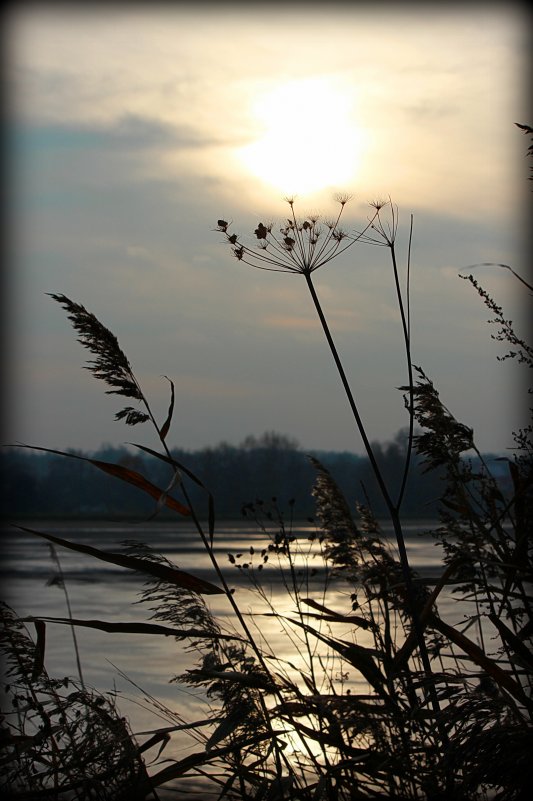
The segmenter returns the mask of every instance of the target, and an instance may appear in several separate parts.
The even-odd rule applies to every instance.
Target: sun
[[[252,105],[252,112],[261,129],[260,138],[238,151],[239,160],[246,170],[282,194],[307,194],[330,187],[347,188],[352,183],[360,163],[363,146],[363,133],[355,118],[354,108],[355,94],[342,86],[338,80],[324,76],[282,83],[264,94]]]

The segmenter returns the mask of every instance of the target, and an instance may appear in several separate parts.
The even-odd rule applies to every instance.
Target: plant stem
[[[60,582],[60,586],[63,590],[67,609],[68,616],[71,620],[73,617],[69,594],[67,588],[65,579],[60,561],[54,546],[50,544],[49,545],[51,556],[56,565],[58,572],[58,577]],[[78,673],[82,690],[86,689],[83,676],[80,656],[76,633],[75,626],[70,624]]]
[[[410,289],[409,285],[410,275],[410,256],[413,219],[411,215],[411,223],[409,241],[409,249],[407,269],[407,316],[405,312],[399,279],[394,242],[390,245],[392,263],[398,302],[400,312],[405,348],[408,375],[409,397],[409,430],[407,451],[403,476],[400,489],[396,503],[396,508],[399,512],[405,492],[409,471],[413,446],[414,418],[414,388],[413,371],[410,346],[410,320],[409,295]]]
[[[428,678],[432,675],[431,667],[422,629],[416,609],[415,596],[406,547],[397,504],[393,503],[378,465],[343,367],[312,281],[311,274],[307,272],[304,275],[333,357],[336,365],[361,437],[382,495],[388,510],[395,534],[406,590],[407,606],[411,616],[414,630],[423,666]],[[440,714],[440,706],[432,683],[429,683],[429,694],[434,711]],[[403,320],[405,326],[405,316]]]
[[[202,542],[227,598],[235,614],[248,641],[266,675],[271,679],[275,692],[282,704],[284,699],[265,661],[264,657],[251,632],[236,602],[219,565],[210,543],[199,520],[184,483],[180,476],[179,485],[191,514],[192,521],[201,538]],[[265,723],[271,734],[277,771],[276,778],[281,799],[285,798],[282,783],[282,761],[289,770],[290,768],[287,758],[280,747],[264,697],[260,693],[259,700]],[[174,463],[171,453],[152,412],[147,399],[138,384],[143,401],[153,425],[160,439],[168,461],[176,472],[177,468]]]

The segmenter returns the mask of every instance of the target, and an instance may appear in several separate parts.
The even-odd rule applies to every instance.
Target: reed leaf
[[[331,746],[339,749],[344,756],[349,756],[351,762],[355,764],[362,762],[366,762],[372,759],[377,761],[381,765],[387,758],[381,755],[373,748],[360,748],[351,746],[339,738],[338,733],[322,729],[318,730],[304,724],[300,721],[294,721],[293,725],[298,732],[319,743],[324,746]]]
[[[494,660],[487,656],[483,650],[471,640],[452,626],[435,616],[432,620],[432,626],[456,645],[478,665],[503,689],[521,703],[529,707],[533,706],[532,702],[526,695],[522,688],[509,673],[503,670]]]
[[[137,736],[152,735],[164,734],[166,733],[170,734],[174,732],[195,729],[210,726],[220,718],[207,718],[189,723],[179,724],[142,731],[137,732]]]
[[[533,669],[533,656],[523,640],[512,631],[498,616],[493,613],[489,613],[488,618],[498,630],[503,641],[506,642],[520,660],[527,665],[529,670]]]
[[[35,648],[35,661],[33,670],[31,676],[32,681],[35,681],[44,669],[45,646],[46,640],[46,627],[43,621],[35,619],[34,621],[37,637]]]
[[[159,432],[159,435],[162,442],[164,442],[169,431],[173,415],[174,406],[175,400],[175,390],[174,383],[168,376],[164,376],[166,377],[170,384],[171,390],[171,394],[170,403],[166,419],[164,423]]]
[[[204,751],[196,752],[173,764],[168,766],[162,770],[150,777],[150,785],[146,788],[158,787],[195,769],[211,764],[216,760],[227,756],[233,753],[237,750],[243,751],[250,746],[254,746],[271,738],[271,732],[259,733],[252,737],[242,739],[224,747],[209,751]],[[287,732],[281,731],[276,734],[283,734]]]
[[[201,669],[188,670],[186,674],[189,678],[204,680],[209,680],[213,679],[243,686],[249,688],[266,690],[265,691],[273,694],[277,689],[268,676],[258,672],[243,672],[227,670],[222,670],[210,669],[204,665]]]
[[[208,525],[210,544],[212,547],[214,539],[215,519],[215,508],[213,495],[201,480],[189,469],[184,465],[169,455],[163,454],[143,445],[135,443],[129,443],[132,445],[160,460],[172,466],[177,470],[184,474],[189,478],[207,494],[208,498]]]
[[[178,629],[160,625],[140,622],[112,622],[93,619],[82,619],[51,617],[35,617],[31,616],[21,618],[21,622],[32,622],[36,625],[47,623],[56,623],[96,629],[109,633],[140,634],[171,636],[181,639],[186,638],[216,640],[240,640],[237,636],[224,634],[216,632],[207,632],[202,629]]]
[[[376,628],[376,624],[365,618],[353,615],[345,615],[334,611],[310,598],[302,598],[301,601],[307,605],[322,612],[322,615],[314,615],[314,618],[330,622],[345,622],[364,629]],[[310,612],[307,616],[312,616]]]
[[[452,576],[460,565],[460,560],[456,559],[449,564],[437,582],[426,603],[419,616],[419,620],[422,631],[424,631],[428,623],[434,616],[434,609],[438,596],[443,589],[449,582]],[[406,662],[416,647],[417,643],[417,638],[414,632],[411,631],[400,649],[394,656],[393,663],[396,669]]]
[[[137,753],[139,756],[159,743],[161,743],[155,758],[158,759],[163,751],[171,740],[170,734],[164,731],[160,731],[155,734],[145,742],[138,748]]]
[[[344,659],[357,669],[378,693],[385,697],[389,697],[384,688],[386,683],[385,678],[374,660],[374,656],[379,656],[379,652],[374,649],[370,649],[351,642],[342,641],[325,635],[311,626],[296,619],[290,619],[291,624],[300,627],[331,648],[335,651],[342,655]]]
[[[207,581],[198,578],[184,571],[162,564],[153,561],[100,550],[93,547],[72,542],[47,533],[37,531],[23,526],[12,524],[13,527],[42,538],[61,546],[90,556],[98,559],[133,571],[150,575],[174,585],[201,594],[222,594],[223,590]]]
[[[206,751],[210,751],[212,749],[220,742],[225,739],[236,731],[242,723],[247,714],[248,710],[244,707],[240,708],[236,706],[229,715],[222,720],[211,735],[205,745]]]
[[[184,516],[190,516],[191,512],[190,509],[168,495],[162,490],[149,481],[136,471],[130,469],[118,464],[90,458],[75,453],[62,451],[38,446],[22,445],[15,446],[22,448],[50,453],[87,462],[91,464],[100,470],[127,483],[132,485],[148,494],[155,500],[162,503],[169,508]]]

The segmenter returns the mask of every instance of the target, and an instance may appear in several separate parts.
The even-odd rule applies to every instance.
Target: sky
[[[397,249],[403,287],[412,214],[411,274],[412,356],[434,382],[447,408],[473,429],[480,450],[502,452],[512,446],[511,431],[522,425],[521,374],[516,364],[497,360],[505,351],[491,336],[488,312],[470,284],[458,277],[472,263],[505,263],[525,275],[529,256],[524,229],[529,200],[527,140],[513,123],[531,123],[528,93],[530,20],[523,4],[230,4],[14,4],[4,18],[7,143],[8,268],[4,288],[7,387],[6,428],[10,442],[93,451],[103,444],[154,443],[153,432],[113,420],[122,403],[82,367],[87,357],[60,307],[46,293],[62,293],[89,309],[116,335],[161,422],[169,405],[167,375],[176,385],[176,404],[169,444],[192,450],[274,430],[297,439],[303,448],[362,452],[362,447],[302,275],[261,271],[236,260],[216,224],[221,218],[253,246],[258,221],[283,222],[290,210],[284,198],[294,195],[297,214],[336,214],[335,193],[346,192],[354,196],[344,210],[344,228],[351,233],[365,225],[374,199],[391,197],[399,212]],[[358,243],[312,275],[370,439],[389,442],[408,422],[400,390],[408,381],[389,250]],[[479,266],[474,273],[523,333],[527,314],[519,286],[507,269]]]

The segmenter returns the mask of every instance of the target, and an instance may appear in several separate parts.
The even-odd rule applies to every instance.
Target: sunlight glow
[[[353,115],[354,91],[345,90],[339,81],[325,77],[293,81],[281,84],[262,96],[254,103],[252,111],[264,132],[259,139],[239,151],[238,158],[250,173],[282,193],[289,194],[314,192],[328,187],[343,188],[351,184],[360,162],[364,136]]]

